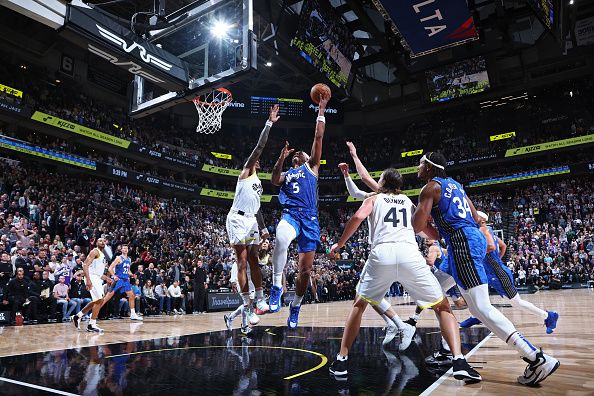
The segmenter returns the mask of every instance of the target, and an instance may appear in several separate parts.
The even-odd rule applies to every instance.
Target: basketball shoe
[[[482,378],[478,372],[472,368],[464,358],[458,359],[453,359],[453,375],[455,379],[460,380],[464,380],[468,384],[481,382]]]
[[[292,303],[290,303],[289,310],[290,308],[290,313],[289,317],[287,321],[287,324],[290,329],[295,329],[298,325],[298,320],[301,306],[293,307]]]
[[[399,351],[404,351],[409,348],[410,345],[416,332],[416,328],[415,327],[405,323],[405,327],[401,329],[399,329],[400,337]]]
[[[522,359],[528,363],[523,376],[518,376],[518,383],[529,386],[535,386],[557,370],[556,369],[560,366],[560,362],[551,356],[544,354],[541,349],[536,355],[535,361],[531,361],[526,358]]]
[[[465,320],[461,322],[460,323],[460,328],[469,328],[471,327],[482,323],[480,320],[471,316]]]
[[[560,315],[556,312],[552,311],[547,311],[548,315],[547,319],[545,319],[544,323],[546,327],[546,333],[549,334],[553,333],[553,332],[556,327],[559,316]]]
[[[274,312],[278,312],[280,309],[280,301],[282,293],[282,288],[273,285],[271,288],[270,292],[269,303],[269,312],[274,313]]]

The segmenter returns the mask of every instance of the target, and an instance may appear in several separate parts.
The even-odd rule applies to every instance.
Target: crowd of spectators
[[[400,152],[422,148],[426,151],[441,151],[448,160],[455,161],[498,153],[509,148],[593,133],[594,125],[591,110],[594,105],[594,79],[585,78],[543,88],[505,106],[469,111],[466,106],[430,112],[417,117],[401,130],[379,130],[372,135],[357,133],[344,138],[353,140],[358,146],[361,158],[365,158],[369,169],[383,169],[389,166],[413,166],[418,159],[414,157],[400,158]],[[168,153],[203,163],[239,169],[252,148],[250,145],[236,145],[236,141],[245,141],[248,135],[255,141],[260,128],[224,124],[221,133],[210,135],[199,134],[179,127],[174,119],[159,114],[138,120],[127,118],[126,109],[103,103],[87,95],[80,89],[65,82],[50,83],[34,78],[27,78],[28,74],[42,72],[7,62],[0,66],[6,84],[25,91],[22,101],[32,108]],[[285,140],[304,143],[302,149],[307,149],[312,138],[311,133],[285,131],[279,136],[272,134],[266,150],[273,155],[266,155],[261,160],[263,170],[270,171]],[[334,165],[345,158],[346,152],[342,138],[325,142],[325,156],[329,164]],[[489,135],[514,131],[517,135],[509,139],[490,141]],[[215,151],[234,154],[231,160],[214,158],[210,151]],[[321,168],[322,174],[335,172],[334,166]],[[378,144],[382,145],[382,150],[377,150]]]
[[[0,170],[0,310],[10,309],[13,321],[17,311],[26,311],[28,320],[66,320],[84,306],[90,299],[80,272],[85,258],[99,236],[107,237],[109,257],[113,257],[122,243],[129,244],[133,272],[132,283],[144,314],[199,313],[206,311],[207,290],[231,290],[230,273],[234,258],[225,230],[226,208],[162,198],[139,189],[86,176],[74,177],[23,164],[1,162]],[[592,106],[594,83],[587,78],[570,94],[554,86],[548,94],[516,102],[517,113],[497,108],[480,113],[455,110],[433,113],[415,120],[394,139],[394,132],[352,137],[369,170],[382,169],[390,165],[409,166],[419,158],[400,160],[399,151],[417,149],[422,141],[425,151],[438,148],[451,160],[486,154],[512,147],[592,133],[592,118],[584,109]],[[503,192],[471,194],[475,206],[488,213],[496,229],[502,227],[505,221],[515,221],[515,233],[504,236],[509,247],[506,259],[518,284],[552,288],[578,282],[594,282],[593,206],[594,198],[591,178],[533,185],[520,189],[510,198]],[[156,116],[141,120],[130,120],[125,114],[63,84],[50,84],[26,77],[27,69],[7,63],[0,65],[6,84],[25,91],[23,100],[2,92],[1,99],[28,106],[141,144],[203,163],[238,168],[253,147],[235,144],[245,139],[246,130],[239,128],[208,136],[176,129],[171,120]],[[327,254],[330,247],[338,238],[353,209],[334,208],[320,212],[322,234],[307,301],[318,302],[353,299],[358,278],[369,251],[366,226],[360,229],[338,256],[330,258]],[[77,146],[65,140],[13,129],[12,135],[32,143],[86,156],[111,164],[174,178],[178,175]],[[462,181],[525,169],[523,164],[514,164],[504,169],[477,168],[459,173]],[[342,138],[324,142],[329,164],[349,158]],[[520,131],[515,138],[494,142],[487,141],[493,119],[500,120],[498,132],[506,132],[515,124]],[[126,316],[127,300],[118,296],[101,312],[104,318]],[[267,150],[274,154],[262,159],[263,170],[270,170],[286,137],[271,137]],[[297,251],[291,248],[286,271],[288,287],[293,288],[297,271]],[[265,215],[272,239],[278,215],[274,209],[265,209]],[[232,162],[214,158],[210,151],[233,152]],[[183,175],[185,182],[210,186],[193,176]],[[322,167],[323,173],[338,173],[334,166]],[[509,198],[513,201],[513,212],[505,212]],[[574,160],[588,158],[587,152],[574,156]],[[396,287],[391,294],[403,292]],[[309,142],[306,137],[297,141]]]
[[[559,288],[568,283],[594,283],[594,193],[592,189],[593,181],[591,177],[582,179],[570,179],[555,183],[537,184],[516,191],[512,215],[516,220],[516,233],[508,238],[509,251],[508,266],[512,271],[517,284],[522,285],[533,285],[540,288]]]
[[[84,306],[90,297],[81,278],[82,263],[99,236],[106,236],[108,257],[114,257],[122,243],[129,243],[132,261],[133,281],[142,311],[148,314],[206,312],[206,292],[210,289],[230,290],[230,270],[234,260],[232,249],[228,243],[224,225],[227,209],[203,205],[197,202],[184,203],[162,198],[127,186],[86,177],[74,177],[14,163],[0,163],[1,178],[0,201],[0,305],[12,309],[13,317],[17,310],[27,311],[29,321],[39,320],[38,311],[42,318],[66,320]],[[594,193],[591,179],[585,178],[545,184],[537,184],[518,190],[513,199],[515,210],[509,215],[517,220],[516,235],[506,235],[509,251],[509,263],[519,284],[533,284],[539,287],[559,287],[566,283],[594,281],[594,248],[592,227],[594,208]],[[369,251],[366,227],[362,227],[350,240],[340,255],[330,258],[327,254],[355,209],[341,208],[320,212],[322,235],[307,301],[352,300],[358,278]],[[476,206],[489,212],[497,228],[506,194],[494,192],[472,196]],[[116,298],[102,313],[102,317],[118,317],[127,313],[126,299]],[[293,288],[297,269],[297,252],[291,248],[286,273],[288,287]],[[275,210],[265,209],[265,216],[272,238],[278,216]]]

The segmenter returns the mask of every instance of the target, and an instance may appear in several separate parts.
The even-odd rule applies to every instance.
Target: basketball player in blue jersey
[[[116,257],[109,267],[108,271],[115,283],[113,287],[113,293],[125,293],[128,298],[130,309],[130,319],[140,321],[144,320],[139,316],[138,316],[135,310],[135,296],[130,284],[129,275],[133,275],[130,270],[131,260],[128,256],[128,245],[121,245],[121,250],[122,254]]]
[[[426,182],[420,193],[419,203],[413,215],[412,222],[416,232],[423,232],[433,239],[439,239],[440,234],[445,238],[448,251],[448,271],[456,281],[472,315],[479,319],[494,333],[511,347],[517,350],[521,356],[528,364],[523,375],[518,377],[518,383],[534,387],[555,371],[560,365],[559,361],[537,349],[522,336],[508,319],[489,302],[488,277],[484,264],[488,244],[490,252],[495,249],[492,238],[487,238],[480,232],[478,224],[480,219],[471,201],[467,196],[461,184],[446,175],[446,158],[439,153],[429,152],[421,158],[418,168],[418,178]],[[431,224],[431,217],[435,222],[437,229]]]
[[[321,96],[320,99],[314,139],[310,156],[302,151],[296,151],[292,158],[292,168],[282,174],[283,162],[294,150],[290,148],[287,141],[272,171],[272,183],[280,187],[279,200],[283,209],[282,216],[276,230],[276,241],[273,254],[273,285],[271,289],[269,302],[270,312],[277,312],[280,308],[280,300],[282,292],[282,274],[287,261],[287,250],[292,240],[297,239],[299,259],[295,298],[290,306],[290,314],[287,322],[289,328],[296,328],[298,324],[298,317],[302,300],[309,284],[310,273],[313,263],[320,236],[317,208],[317,181],[322,151],[322,145],[325,129],[325,119],[324,114],[329,98]]]
[[[488,215],[480,211],[476,211],[480,219],[480,229],[482,233],[489,236],[494,239],[495,250],[486,254],[484,265],[487,273],[489,286],[493,287],[501,297],[508,299],[513,307],[521,309],[544,320],[547,334],[551,334],[556,327],[557,321],[559,316],[557,312],[543,310],[537,307],[533,304],[520,298],[514,283],[513,276],[509,268],[502,263],[501,259],[505,254],[507,247],[505,243],[496,236],[492,228],[487,225]],[[480,319],[471,317],[460,323],[461,328],[468,328],[481,323]]]

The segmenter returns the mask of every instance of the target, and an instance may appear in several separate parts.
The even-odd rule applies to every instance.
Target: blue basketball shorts
[[[488,284],[488,276],[484,267],[484,263],[487,247],[486,239],[478,228],[468,227],[462,227],[451,233],[449,237],[448,246],[447,273],[451,275],[459,286],[466,290],[484,284]]]
[[[497,291],[500,296],[510,299],[514,298],[517,294],[517,290],[514,284],[513,276],[510,269],[502,263],[498,257],[495,257],[496,253],[494,252],[486,254],[484,266],[488,277],[488,284]]]
[[[130,281],[127,279],[119,279],[115,284],[113,287],[113,292],[116,293],[125,293],[132,290],[131,287]]]
[[[316,212],[306,211],[302,211],[294,209],[284,209],[281,219],[286,221],[295,229],[297,237],[296,238],[299,253],[315,252],[320,242],[320,229],[318,215]]]

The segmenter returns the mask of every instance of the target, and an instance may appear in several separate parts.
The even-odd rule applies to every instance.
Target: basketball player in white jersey
[[[104,293],[103,284],[103,280],[110,281],[108,277],[104,275],[106,264],[105,257],[103,250],[105,247],[105,241],[102,237],[97,240],[97,246],[88,255],[83,265],[86,286],[91,295],[92,301],[77,314],[72,317],[72,321],[76,328],[80,330],[80,320],[85,314],[92,310],[92,314],[87,327],[88,332],[100,333],[104,332],[101,328],[97,327],[96,322],[98,315],[103,303]]]
[[[400,321],[399,317],[393,309],[390,303],[384,297],[378,305],[372,305],[373,309],[384,319],[386,326],[386,334],[383,341],[383,345],[389,344],[398,333],[400,336],[401,344],[404,348],[411,342],[415,332],[414,327],[404,322],[406,326],[399,327],[393,318],[398,317],[398,321]],[[344,177],[346,186],[350,196],[354,198],[363,200],[375,194],[376,193],[367,193],[359,189],[358,188],[349,175],[349,165],[345,163],[340,163],[338,166]]]
[[[369,233],[372,248],[356,289],[357,296],[350,314],[346,322],[339,354],[328,370],[337,377],[348,375],[347,365],[348,353],[359,331],[362,316],[367,304],[378,305],[394,281],[400,282],[413,298],[424,307],[432,307],[439,321],[442,332],[455,355],[453,373],[455,378],[469,383],[481,381],[481,375],[469,366],[461,352],[460,337],[458,324],[436,278],[432,273],[418,249],[411,220],[414,204],[400,190],[403,182],[402,177],[396,169],[385,169],[380,178],[377,193],[365,200],[359,210],[349,220],[339,241],[332,246],[331,254],[335,254],[342,248],[364,220],[369,217]],[[400,328],[404,324],[397,316],[394,320]],[[400,345],[399,349],[404,350],[408,345]]]
[[[250,267],[252,279],[255,286],[255,293],[256,305],[260,311],[267,311],[268,307],[264,299],[261,273],[258,263],[258,252],[260,241],[260,232],[256,216],[260,209],[260,198],[263,190],[261,182],[257,175],[259,167],[259,160],[267,141],[271,127],[279,118],[278,114],[279,106],[275,105],[271,107],[269,117],[261,133],[257,144],[244,165],[238,179],[233,203],[226,220],[226,226],[230,242],[233,246],[236,254],[238,269],[238,280],[244,306],[241,331],[246,334],[251,331],[248,318],[251,311],[247,270],[248,262]]]

